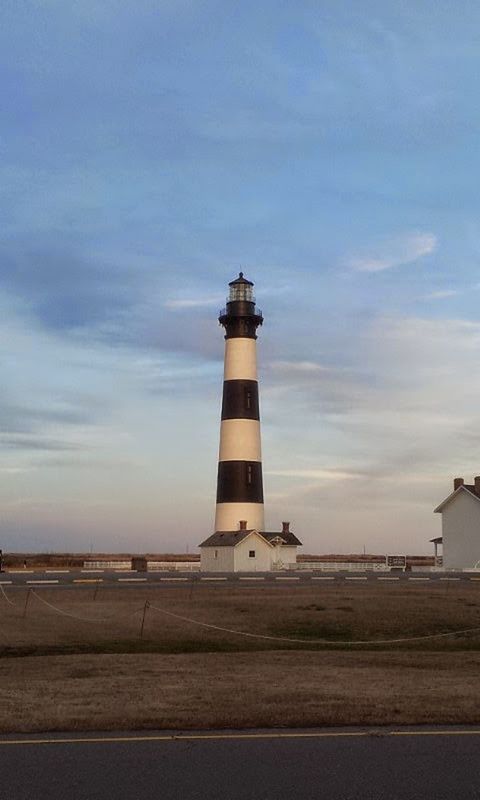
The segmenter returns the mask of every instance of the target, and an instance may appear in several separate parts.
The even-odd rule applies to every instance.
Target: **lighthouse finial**
[[[239,278],[243,278],[243,272],[240,271],[239,274]]]

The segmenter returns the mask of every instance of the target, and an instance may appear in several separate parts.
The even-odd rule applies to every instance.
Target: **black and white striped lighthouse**
[[[224,377],[217,488],[215,531],[233,531],[239,529],[240,522],[249,529],[264,530],[264,508],[258,382],[257,376],[256,331],[263,322],[262,312],[256,307],[252,284],[240,273],[238,278],[229,284],[230,290],[225,309],[220,312],[219,322],[225,329],[225,344]]]

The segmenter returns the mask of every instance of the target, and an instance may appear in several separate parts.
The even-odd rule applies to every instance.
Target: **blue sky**
[[[323,2],[152,0],[4,0],[0,12],[0,365],[0,537],[5,549],[190,550],[210,532],[213,522],[224,340],[216,320],[228,283],[241,267],[253,281],[266,320],[259,339],[266,509],[269,528],[288,518],[309,552],[425,552],[440,526],[431,509],[448,493],[452,476],[478,473],[480,240],[478,181],[480,110],[478,91],[480,10],[476,2]]]

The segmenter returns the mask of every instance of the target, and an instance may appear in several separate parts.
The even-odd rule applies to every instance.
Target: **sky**
[[[263,0],[134,0],[2,0],[0,14],[0,538],[4,550],[190,552],[213,531],[224,343],[217,319],[230,282],[241,268],[252,282],[265,319],[258,341],[266,518],[269,530],[289,519],[306,552],[430,553],[441,522],[432,510],[450,491],[453,477],[480,474],[480,372],[480,194],[478,190],[480,151],[480,6],[472,0]]]

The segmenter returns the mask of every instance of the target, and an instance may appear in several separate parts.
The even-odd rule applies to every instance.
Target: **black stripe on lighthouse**
[[[217,498],[216,503],[231,503],[235,502],[254,503],[263,503],[263,490],[262,467],[261,462],[233,461],[223,461],[218,463]]]
[[[224,380],[223,389],[222,414],[221,420],[238,419],[260,420],[259,408],[258,381],[244,379]]]

